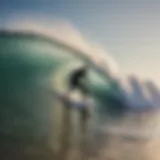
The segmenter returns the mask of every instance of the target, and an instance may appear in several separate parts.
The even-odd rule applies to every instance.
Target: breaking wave
[[[57,104],[56,98],[52,95],[50,91],[65,91],[67,88],[67,77],[73,69],[80,66],[80,65],[87,64],[90,68],[89,76],[91,97],[93,98],[96,104],[97,111],[96,112],[101,119],[106,116],[106,113],[110,113],[111,116],[123,113],[124,110],[133,109],[137,110],[155,108],[159,107],[159,91],[151,81],[141,81],[135,76],[130,76],[124,80],[128,82],[123,83],[119,69],[119,68],[115,62],[102,48],[97,45],[94,45],[86,41],[80,33],[66,30],[65,33],[61,31],[56,30],[52,32],[46,29],[39,28],[26,25],[21,26],[23,27],[17,27],[17,31],[14,28],[1,31],[0,34],[0,46],[1,50],[0,67],[1,71],[0,88],[1,88],[0,95],[2,97],[1,106],[1,113],[0,130],[7,132],[14,129],[11,127],[17,128],[29,126],[31,128],[36,128],[36,133],[43,134],[43,132],[47,132],[50,127],[50,118],[53,116],[48,116],[50,109]],[[30,119],[26,121],[26,116],[31,117]],[[14,130],[15,134],[20,131],[15,129]],[[9,113],[8,110],[12,110],[12,114]],[[16,116],[18,112],[20,116]]]

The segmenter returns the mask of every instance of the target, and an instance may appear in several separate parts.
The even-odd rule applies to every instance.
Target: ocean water
[[[13,159],[13,157],[17,159],[55,159],[59,160],[86,159],[97,159],[130,160],[134,159],[139,160],[147,159],[152,160],[155,154],[158,158],[157,146],[158,140],[158,132],[151,132],[155,126],[159,122],[158,117],[154,112],[141,114],[136,113],[128,113],[126,108],[121,101],[117,99],[111,94],[113,91],[118,92],[115,86],[110,81],[99,74],[91,64],[88,77],[89,79],[90,98],[95,102],[91,109],[92,115],[88,121],[83,121],[80,114],[77,110],[71,109],[63,102],[54,95],[55,92],[65,92],[67,89],[67,79],[72,69],[87,63],[86,59],[75,56],[74,51],[62,45],[48,39],[40,35],[18,33],[0,32],[0,71],[1,75],[0,82],[0,135],[1,159]],[[151,146],[155,146],[156,150],[152,151]]]

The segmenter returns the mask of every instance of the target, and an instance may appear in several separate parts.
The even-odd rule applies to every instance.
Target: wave
[[[0,95],[2,98],[1,104],[0,129],[0,133],[12,133],[11,136],[18,136],[33,135],[34,139],[45,135],[47,136],[53,124],[52,118],[55,117],[54,121],[61,121],[59,112],[56,111],[52,108],[61,108],[59,101],[52,95],[52,91],[66,91],[67,87],[67,77],[72,71],[72,70],[81,65],[86,64],[90,67],[89,75],[91,96],[96,104],[95,121],[100,121],[99,125],[93,125],[92,128],[102,128],[103,131],[120,133],[130,135],[129,129],[126,128],[121,130],[120,127],[110,125],[106,129],[106,117],[110,116],[116,118],[122,115],[127,110],[135,110],[137,111],[151,109],[159,107],[159,91],[153,82],[138,79],[136,76],[126,76],[123,81],[121,74],[114,60],[99,46],[91,44],[82,38],[81,34],[79,40],[74,39],[78,39],[79,34],[77,33],[75,38],[70,38],[70,42],[65,36],[59,35],[57,31],[55,32],[56,36],[47,30],[42,30],[34,28],[24,29],[18,26],[17,29],[7,29],[0,32],[0,68],[1,72],[0,87]],[[141,136],[141,133],[134,133],[130,136]],[[128,117],[123,121],[128,122]],[[145,135],[149,137],[150,132]],[[71,30],[68,35],[74,35],[74,33],[70,34]],[[77,40],[81,45],[78,46]],[[71,40],[74,40],[74,46]],[[105,123],[104,128],[102,125]],[[33,137],[29,137],[30,140]]]
[[[139,81],[137,76],[125,76],[125,84],[121,77],[121,73],[120,73],[116,63],[105,51],[102,47],[98,45],[94,45],[83,37],[80,32],[75,29],[69,25],[64,24],[60,26],[51,28],[44,27],[41,25],[37,25],[32,22],[23,22],[16,24],[16,28],[12,25],[6,32],[1,32],[1,35],[8,34],[9,32],[17,36],[26,36],[31,38],[35,37],[39,39],[44,40],[52,45],[57,46],[62,49],[61,50],[62,53],[60,58],[53,62],[56,63],[64,63],[60,66],[65,66],[55,72],[57,79],[56,83],[61,80],[66,78],[62,77],[63,73],[69,73],[71,70],[66,66],[72,66],[71,68],[77,67],[77,63],[85,64],[89,64],[93,70],[91,74],[91,78],[93,81],[92,90],[97,89],[94,92],[94,94],[105,107],[109,99],[109,102],[111,98],[106,98],[107,96],[112,97],[113,101],[119,103],[123,103],[123,106],[127,106],[129,108],[133,108],[137,109],[141,108],[156,107],[160,104],[155,97],[154,93],[154,97],[149,87],[144,87],[144,82]],[[38,49],[42,51],[44,47],[37,46]],[[159,91],[156,92],[156,97],[160,97]],[[73,56],[74,58],[75,63],[73,63]],[[52,54],[50,50],[50,56]],[[65,63],[66,60],[69,63]],[[130,87],[126,87],[126,83],[128,86]],[[157,89],[155,85],[153,87]],[[54,57],[56,54],[54,52]],[[47,50],[47,48],[44,49]]]

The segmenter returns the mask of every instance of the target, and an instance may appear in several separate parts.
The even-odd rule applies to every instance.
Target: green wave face
[[[1,99],[0,104],[0,133],[7,135],[17,136],[22,138],[29,137],[30,140],[46,136],[47,138],[54,123],[58,123],[59,113],[60,112],[54,109],[60,106],[60,102],[52,95],[52,91],[65,91],[67,88],[67,79],[72,70],[77,67],[86,63],[85,58],[81,58],[74,56],[74,52],[61,45],[57,45],[56,43],[52,43],[42,37],[23,35],[1,35],[0,37],[0,71],[1,75],[0,82],[0,95]],[[103,114],[106,114],[106,108],[115,108],[120,105],[110,97],[109,90],[111,89],[107,80],[102,77],[95,71],[93,66],[91,64],[88,77],[90,82],[89,87],[91,92],[91,96],[95,101],[97,109],[95,115],[101,119]],[[55,126],[54,131],[57,130]]]

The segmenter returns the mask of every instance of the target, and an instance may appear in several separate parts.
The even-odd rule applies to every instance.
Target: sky
[[[12,21],[17,18],[21,19],[39,17],[44,18],[46,17],[51,20],[55,18],[67,20],[71,23],[83,33],[87,38],[95,41],[103,45],[106,49],[117,62],[122,72],[127,73],[135,73],[145,78],[147,77],[152,78],[160,85],[160,39],[160,1],[150,0],[24,0],[1,0],[0,9],[0,27],[4,27],[9,21]]]

